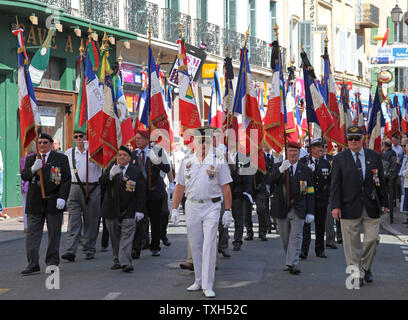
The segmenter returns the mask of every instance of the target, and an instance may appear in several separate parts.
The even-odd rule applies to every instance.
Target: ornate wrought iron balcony
[[[162,8],[162,36],[164,40],[175,43],[177,41],[179,34],[178,25],[180,21],[183,36],[189,44],[191,42],[191,16],[187,15],[181,13],[167,8]]]
[[[63,9],[68,13],[72,12],[71,11],[71,0],[37,0],[37,1],[54,6],[58,8]]]
[[[144,35],[148,35],[148,26],[150,22],[153,38],[159,38],[159,9],[158,5],[142,0],[127,0],[127,29],[131,31],[139,33]]]
[[[200,47],[202,44],[206,46],[206,51],[213,54],[220,56],[221,49],[220,46],[221,42],[220,39],[221,35],[220,32],[221,28],[218,25],[212,24],[200,19],[195,19],[193,24],[194,26],[193,32],[194,44],[195,46]]]
[[[223,56],[227,56],[226,55],[225,49],[228,44],[229,52],[229,56],[234,60],[239,60],[240,58],[240,51],[244,44],[245,40],[245,35],[228,29],[223,29]]]
[[[369,3],[364,3],[356,8],[356,27],[359,28],[378,28],[379,26],[379,8]]]
[[[254,65],[261,66],[266,68],[270,67],[268,65],[270,48],[268,43],[267,42],[257,38],[250,36],[248,40],[248,44],[247,44],[249,51],[249,62]]]
[[[81,17],[87,19],[107,25],[118,28],[119,26],[119,5],[118,0],[80,0],[80,13]]]

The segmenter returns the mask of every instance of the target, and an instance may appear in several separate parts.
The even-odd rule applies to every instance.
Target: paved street
[[[131,274],[109,270],[112,263],[111,252],[100,253],[100,242],[98,238],[98,251],[95,260],[87,261],[80,252],[75,263],[62,262],[60,266],[60,290],[48,290],[45,285],[47,277],[44,266],[46,233],[44,233],[41,255],[41,273],[24,277],[19,273],[26,267],[25,248],[21,223],[17,218],[0,223],[0,300],[29,299],[43,300],[48,299],[85,299],[100,300],[105,299],[142,300],[146,299],[159,300],[206,300],[200,292],[189,293],[185,290],[194,281],[193,272],[179,269],[179,264],[186,256],[186,231],[183,215],[180,227],[169,226],[169,238],[172,243],[171,247],[163,247],[161,257],[152,257],[149,250],[142,251],[141,259],[134,261],[135,272]],[[404,236],[396,237],[382,227],[381,234],[381,241],[373,267],[374,282],[370,285],[366,285],[359,290],[346,290],[345,260],[342,245],[336,250],[326,250],[329,259],[316,258],[314,254],[314,241],[308,259],[301,262],[301,275],[297,276],[291,275],[283,271],[284,261],[280,238],[274,233],[268,235],[269,242],[262,242],[258,239],[244,243],[241,252],[232,252],[232,258],[228,259],[218,257],[215,286],[216,300],[289,299],[408,299],[408,242],[404,243]],[[401,231],[408,230],[405,225],[401,225],[402,215],[395,217]],[[65,246],[65,222],[62,242],[62,253]],[[393,226],[397,229],[397,222]]]

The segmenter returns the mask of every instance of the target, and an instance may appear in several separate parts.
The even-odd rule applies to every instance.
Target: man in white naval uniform
[[[215,271],[217,245],[216,241],[218,225],[220,214],[222,195],[225,202],[225,211],[222,222],[226,229],[232,221],[231,207],[232,197],[229,185],[232,181],[228,165],[224,157],[217,157],[212,151],[212,145],[214,128],[208,126],[194,129],[194,153],[184,159],[180,167],[177,177],[177,183],[174,198],[172,214],[173,223],[178,223],[178,207],[185,191],[187,200],[185,206],[187,231],[194,263],[195,282],[186,290],[195,291],[202,289],[205,296],[211,298],[216,296],[213,290]]]

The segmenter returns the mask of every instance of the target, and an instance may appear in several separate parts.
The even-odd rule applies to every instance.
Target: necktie
[[[42,154],[42,166],[44,169],[46,162],[46,160],[45,162],[46,158],[46,154]]]
[[[363,177],[362,166],[361,162],[359,158],[359,153],[356,153],[356,166],[360,174],[361,180]]]
[[[293,167],[291,164],[290,169],[290,175],[292,178],[294,174],[293,170]]]
[[[143,167],[145,164],[145,154],[143,149],[141,152],[142,161]]]
[[[125,168],[124,166],[120,166],[121,172],[120,171],[120,176],[123,177],[123,173]]]

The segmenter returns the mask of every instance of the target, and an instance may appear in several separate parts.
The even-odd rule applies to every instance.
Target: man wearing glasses
[[[372,150],[363,148],[364,136],[362,129],[357,126],[352,126],[347,129],[347,137],[349,148],[334,157],[332,174],[331,193],[332,214],[335,219],[341,221],[345,257],[348,268],[354,270],[353,281],[359,281],[357,285],[361,286],[366,282],[370,283],[374,280],[371,271],[373,260],[379,241],[380,215],[387,213],[388,202],[382,161],[380,155]],[[360,228],[362,224],[364,231],[364,243],[362,251],[360,236]]]
[[[70,191],[71,181],[71,176],[68,159],[65,155],[52,151],[52,145],[53,141],[52,137],[47,134],[41,134],[38,139],[38,145],[39,157],[32,155],[27,158],[24,169],[21,174],[22,179],[29,182],[26,209],[28,227],[26,237],[26,248],[28,265],[21,275],[28,275],[40,271],[39,260],[39,252],[45,219],[47,221],[48,237],[48,245],[45,262],[47,266],[58,266],[60,261],[59,254],[59,250],[62,224],[63,220],[63,211]],[[42,173],[45,197],[43,199],[41,188],[40,169]]]
[[[222,196],[225,202],[225,210],[222,219],[223,228],[228,228],[232,220],[231,207],[232,197],[229,184],[232,180],[229,167],[224,158],[217,157],[211,150],[212,146],[214,128],[208,127],[202,127],[194,130],[194,153],[183,160],[177,176],[177,183],[174,196],[172,215],[173,224],[178,222],[178,208],[185,191],[187,200],[185,207],[187,231],[194,264],[195,282],[186,290],[191,291],[198,291],[202,289],[205,297],[210,298],[216,297],[213,288],[215,274],[217,246],[216,238],[220,215]]]
[[[74,129],[74,139],[75,147],[69,149],[64,153],[68,157],[71,173],[71,189],[67,204],[67,209],[69,213],[66,246],[66,252],[60,258],[72,262],[74,262],[80,240],[83,247],[83,251],[86,255],[86,259],[90,260],[94,258],[96,250],[96,243],[99,231],[100,217],[100,202],[101,194],[98,182],[103,170],[89,160],[90,155],[88,151],[87,136],[83,129]],[[86,184],[88,178],[88,190]]]

